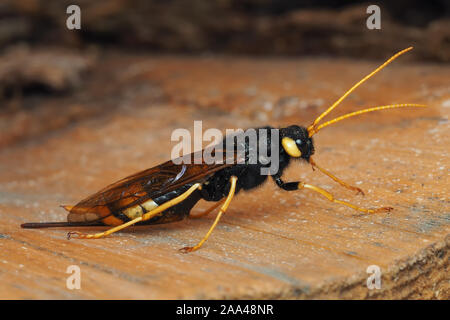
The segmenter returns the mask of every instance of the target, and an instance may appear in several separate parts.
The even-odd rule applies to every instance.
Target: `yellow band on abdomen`
[[[148,212],[159,206],[151,199],[143,203],[126,209],[122,211],[128,218],[132,220],[136,218],[140,217],[145,213],[143,209],[143,208]]]

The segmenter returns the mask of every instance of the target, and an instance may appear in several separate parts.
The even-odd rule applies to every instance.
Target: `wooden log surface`
[[[82,93],[44,100],[36,107],[42,110],[23,110],[32,119],[22,124],[24,131],[38,121],[48,125],[48,131],[3,147],[0,153],[0,299],[130,299],[303,298],[393,298],[450,299],[448,251],[450,241],[449,178],[449,135],[450,91],[448,85],[449,65],[395,62],[357,90],[328,118],[365,107],[395,103],[426,103],[430,108],[384,111],[346,120],[323,130],[316,137],[316,162],[339,177],[365,191],[364,197],[343,188],[304,162],[294,163],[283,176],[286,181],[302,180],[323,187],[337,197],[365,207],[393,206],[392,213],[363,214],[330,202],[312,191],[284,192],[270,181],[259,189],[238,195],[203,248],[194,253],[181,254],[179,248],[197,243],[209,229],[215,215],[163,225],[132,227],[103,239],[91,240],[67,239],[68,228],[29,230],[19,228],[22,222],[65,221],[67,215],[58,205],[72,204],[121,178],[169,159],[174,145],[170,138],[175,128],[192,129],[194,120],[202,120],[204,129],[248,128],[268,124],[279,126],[294,124],[307,125],[350,87],[377,66],[377,62],[325,58],[283,59],[216,57],[196,58],[116,55],[102,58]],[[366,269],[373,264],[381,269],[381,289],[368,290]],[[70,290],[66,286],[69,265],[80,266],[81,289]],[[201,201],[192,213],[199,213],[209,205]],[[90,232],[106,229],[101,226],[75,229]]]

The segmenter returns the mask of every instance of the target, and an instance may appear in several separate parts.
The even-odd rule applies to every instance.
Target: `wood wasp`
[[[239,163],[235,153],[232,161],[224,161],[212,164],[204,163],[176,164],[171,160],[154,167],[132,175],[112,184],[72,206],[63,206],[69,213],[66,222],[24,223],[22,228],[65,227],[104,225],[113,226],[109,230],[94,234],[89,234],[73,231],[68,233],[68,238],[73,237],[87,239],[104,237],[134,224],[145,225],[167,223],[180,220],[189,216],[191,210],[200,199],[215,202],[213,206],[195,217],[206,215],[221,206],[211,228],[196,246],[181,248],[182,252],[189,252],[199,249],[208,238],[229,206],[235,194],[255,188],[267,180],[270,175],[262,175],[260,169],[269,164],[260,162],[250,164],[243,158]],[[392,211],[391,207],[368,209],[337,199],[329,192],[319,187],[301,181],[287,182],[282,180],[282,173],[293,160],[302,159],[344,187],[363,194],[362,190],[348,184],[320,166],[313,160],[314,150],[313,136],[324,128],[345,119],[366,113],[382,110],[407,107],[426,107],[419,104],[396,104],[373,107],[349,113],[323,123],[319,123],[351,93],[364,82],[381,70],[400,55],[412,49],[411,47],[397,53],[357,83],[324,112],[317,117],[310,126],[305,127],[294,125],[278,129],[267,127],[259,129],[277,130],[279,138],[278,171],[270,176],[279,188],[288,191],[307,189],[317,192],[331,201],[366,213],[385,212]],[[254,146],[247,144],[243,147],[247,151]],[[223,150],[225,146],[225,140],[219,145]],[[187,158],[193,158],[196,153],[191,153]],[[266,137],[269,143],[270,133]]]

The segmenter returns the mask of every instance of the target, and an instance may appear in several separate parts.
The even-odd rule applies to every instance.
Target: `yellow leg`
[[[342,186],[346,188],[357,192],[357,194],[360,194],[365,195],[363,191],[360,188],[352,186],[341,180],[326,170],[320,167],[314,162],[312,158],[310,158],[310,161],[309,161],[313,168],[313,169],[316,168],[329,177],[333,180],[340,184]]]
[[[73,236],[84,239],[89,239],[93,238],[94,239],[101,238],[123,229],[129,226],[141,221],[145,221],[155,216],[165,210],[183,201],[184,200],[197,189],[201,187],[201,183],[197,183],[192,185],[188,190],[179,196],[161,205],[139,217],[120,225],[110,229],[104,232],[93,234],[89,234],[81,233],[76,231],[68,233],[68,240]]]
[[[216,202],[212,207],[211,207],[203,212],[199,214],[195,215],[190,214],[188,217],[192,219],[197,219],[207,215],[217,208],[220,205],[225,201],[223,200]]]
[[[391,207],[385,207],[374,209],[368,209],[362,208],[342,200],[335,199],[333,195],[325,190],[321,188],[301,182],[299,182],[298,187],[298,189],[302,189],[304,188],[312,190],[321,194],[327,198],[329,200],[333,202],[345,205],[354,209],[357,210],[367,213],[389,212],[390,211],[394,209]]]
[[[180,249],[181,252],[186,253],[198,250],[209,237],[219,221],[224,212],[226,212],[227,209],[234,195],[236,186],[237,177],[233,176],[232,176],[230,180],[231,184],[230,190],[228,195],[217,216],[213,224],[207,233],[204,237],[196,246],[192,247],[185,247]]]

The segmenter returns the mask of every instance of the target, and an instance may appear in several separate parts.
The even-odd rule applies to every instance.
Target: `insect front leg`
[[[367,213],[371,213],[388,212],[393,210],[393,207],[385,207],[373,209],[368,209],[360,207],[345,201],[336,199],[332,194],[325,190],[319,187],[314,186],[300,181],[294,182],[289,182],[285,183],[279,176],[273,176],[274,179],[277,185],[284,190],[289,191],[304,189],[309,189],[319,193],[324,196],[329,200],[335,203],[341,204],[360,211]]]
[[[342,186],[346,188],[357,192],[357,194],[365,195],[363,191],[360,188],[352,186],[343,181],[332,174],[328,171],[318,166],[312,158],[310,158],[309,161],[312,166],[313,170],[316,168],[323,173],[338,183]]]

